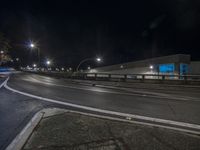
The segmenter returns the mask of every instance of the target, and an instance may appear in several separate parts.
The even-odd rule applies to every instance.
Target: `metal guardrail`
[[[119,74],[101,73],[83,73],[73,72],[75,73],[69,72],[65,72],[47,71],[37,71],[23,70],[23,71],[46,75],[51,76],[58,77],[75,79],[90,80],[110,81],[118,81],[127,82],[136,81],[143,82],[147,81],[160,82],[171,82],[175,81],[183,83],[189,83],[191,82],[193,84],[195,82],[199,84],[200,84],[200,75],[185,75],[167,74]]]
[[[165,74],[118,74],[100,73],[75,73],[70,77],[74,78],[91,79],[120,79],[125,81],[128,80],[183,80],[187,81],[189,80],[196,81],[200,81],[200,75],[183,75]]]

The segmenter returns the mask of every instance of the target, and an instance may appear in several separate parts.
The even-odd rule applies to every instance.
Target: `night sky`
[[[39,0],[41,1],[31,0],[15,1],[1,2],[0,9],[0,32],[4,33],[6,37],[10,39],[12,47],[11,53],[14,58],[19,56],[22,64],[32,64],[35,59],[36,53],[27,47],[29,40],[35,42],[40,49],[42,55],[42,59],[47,58],[53,59],[54,65],[75,67],[83,58],[100,56],[104,59],[103,63],[98,65],[92,61],[87,63],[83,67],[89,65],[93,67],[113,64],[137,60],[154,57],[180,53],[191,54],[193,60],[200,60],[200,0],[156,0],[108,1],[101,0],[97,1],[93,0],[53,1]]]

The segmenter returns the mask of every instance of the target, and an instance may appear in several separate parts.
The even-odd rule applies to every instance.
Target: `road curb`
[[[31,134],[40,121],[42,119],[43,115],[42,111],[39,111],[39,112],[34,115],[34,116],[29,122],[23,129],[14,139],[8,146],[6,149],[7,150],[21,150],[21,149],[24,145]]]
[[[58,114],[63,113],[68,111],[64,109],[54,108],[45,108],[47,109],[43,109],[36,113],[33,117],[28,123],[22,130],[14,139],[7,147],[6,150],[21,150],[27,141],[30,136],[33,132],[36,127],[42,119],[44,117],[48,117]]]

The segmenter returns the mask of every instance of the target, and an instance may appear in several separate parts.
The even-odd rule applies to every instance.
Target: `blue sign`
[[[188,64],[180,64],[180,75],[184,75],[188,73]]]
[[[174,64],[161,64],[163,65],[159,65],[159,72],[164,73],[173,73],[175,69],[175,68]]]

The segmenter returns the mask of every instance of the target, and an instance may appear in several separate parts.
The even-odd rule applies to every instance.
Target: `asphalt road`
[[[71,103],[96,108],[108,110],[151,117],[196,124],[200,124],[200,116],[199,118],[200,110],[200,88],[163,87],[159,88],[146,84],[139,84],[133,88],[121,88],[97,86],[86,85],[74,83],[67,80],[48,77],[32,74],[19,73],[9,77],[8,86],[14,89],[27,93],[47,98],[50,98],[58,101]],[[61,107],[63,106],[21,95],[10,91],[2,87],[0,91],[0,149],[4,149],[37,111],[43,108],[50,107]],[[1,78],[0,82],[2,82]]]

